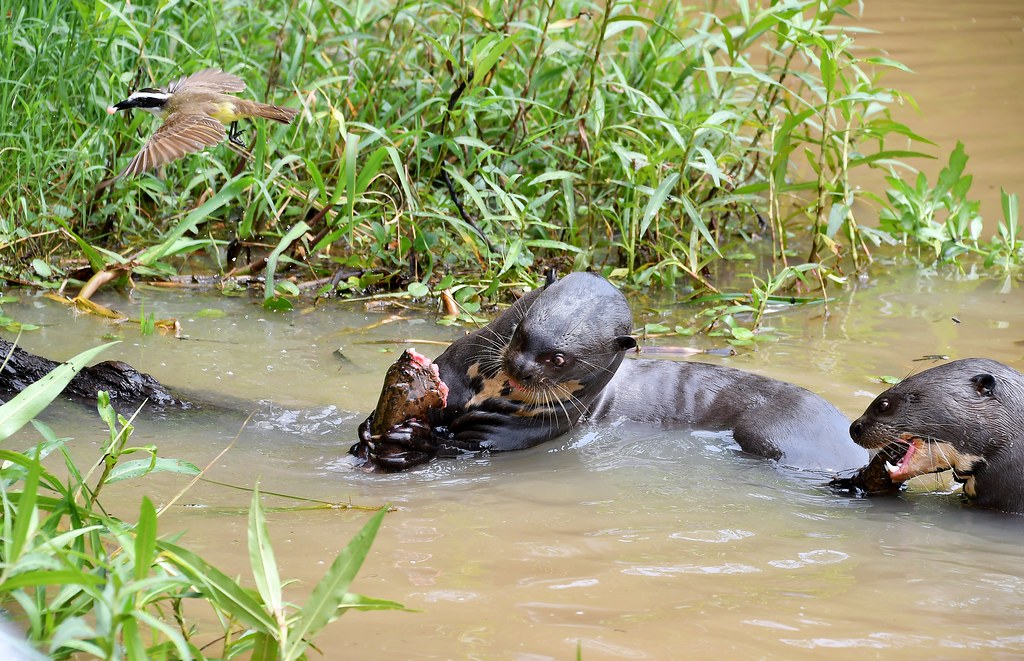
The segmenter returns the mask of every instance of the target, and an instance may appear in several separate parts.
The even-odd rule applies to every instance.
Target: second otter
[[[449,390],[448,406],[431,411],[429,421],[411,421],[376,436],[369,434],[370,417],[360,428],[360,452],[386,470],[401,470],[438,456],[485,450],[498,451],[528,448],[566,433],[582,419],[598,421],[622,418],[645,423],[730,432],[743,450],[793,467],[830,470],[851,468],[865,463],[868,454],[849,440],[847,418],[824,399],[798,386],[736,369],[700,363],[637,359],[622,361],[626,351],[637,346],[631,335],[632,316],[624,296],[605,279],[595,274],[576,273],[523,297],[488,326],[456,341],[435,361]]]
[[[1024,482],[1020,479],[1024,464],[1024,375],[997,361],[974,358],[953,361],[913,375],[879,395],[850,428],[852,438],[865,448],[884,448],[892,457],[885,467],[892,481],[900,483],[922,474],[951,470],[956,481],[963,483],[963,490],[972,505],[1024,515]]]

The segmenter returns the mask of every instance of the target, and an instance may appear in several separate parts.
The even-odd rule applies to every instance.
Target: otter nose
[[[856,441],[859,440],[864,430],[864,426],[862,421],[858,419],[858,420],[851,424],[849,432],[852,439]]]
[[[531,368],[532,363],[527,356],[520,352],[512,352],[506,358],[506,369],[509,375],[521,383],[529,383],[533,377]]]

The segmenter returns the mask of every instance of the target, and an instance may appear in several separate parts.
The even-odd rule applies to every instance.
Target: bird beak
[[[110,106],[106,110],[108,114],[114,114],[118,111],[127,109],[131,107],[128,100],[126,99]]]

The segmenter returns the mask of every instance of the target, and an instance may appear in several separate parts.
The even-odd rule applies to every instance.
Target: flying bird
[[[214,68],[208,68],[193,74],[184,76],[162,88],[145,88],[134,92],[126,99],[106,108],[109,115],[121,110],[138,109],[150,112],[165,120],[118,177],[133,175],[161,166],[187,155],[218,144],[227,137],[231,142],[244,148],[235,128],[239,118],[259,117],[289,124],[299,112],[294,109],[242,99],[232,95],[245,90],[246,84],[241,78]],[[230,134],[224,127],[231,124]]]

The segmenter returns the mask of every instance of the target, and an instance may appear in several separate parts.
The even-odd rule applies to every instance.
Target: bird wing
[[[208,68],[192,74],[183,76],[165,87],[163,91],[169,93],[185,91],[206,91],[224,93],[237,93],[245,90],[246,84],[242,79],[234,75],[226,73],[217,68]]]
[[[182,113],[172,113],[152,136],[119,176],[135,175],[150,169],[158,167],[189,154],[220,143],[226,136],[224,126],[218,121],[204,114]]]

